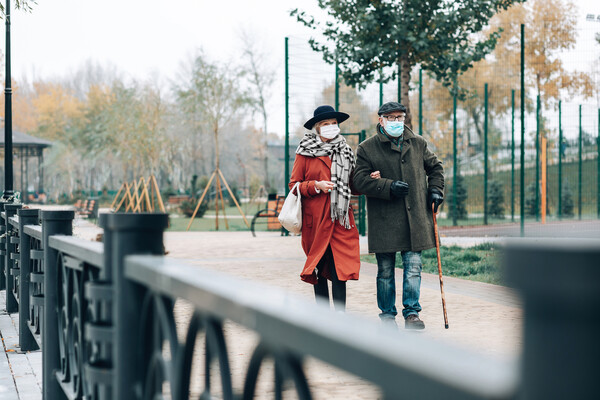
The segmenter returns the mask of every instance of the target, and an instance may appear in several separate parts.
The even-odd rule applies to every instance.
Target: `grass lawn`
[[[485,243],[469,248],[461,248],[457,246],[442,246],[440,249],[443,275],[455,277],[488,283],[497,284],[502,284],[501,277],[499,254],[500,254],[499,245],[490,243]],[[423,272],[438,274],[436,250],[434,249],[423,251],[422,255],[423,265]],[[361,260],[367,262],[377,264],[375,255],[361,255]],[[396,268],[402,268],[402,262],[399,253],[396,259]]]
[[[215,217],[211,218],[195,218],[189,231],[216,231],[215,226]],[[177,218],[171,217],[170,220],[170,225],[167,231],[185,231],[191,218],[181,217]],[[229,225],[229,231],[249,231],[249,228],[245,224],[243,218],[226,218]],[[224,219],[220,215],[218,222],[219,231],[227,231]],[[251,223],[251,217],[247,218],[249,223]]]
[[[227,219],[229,226],[229,231],[247,231],[251,230],[245,224],[237,207],[233,206],[228,206],[225,208]],[[196,217],[193,222],[190,231],[216,231],[215,226],[215,209],[210,209],[205,212],[204,217],[200,218]],[[186,231],[190,218],[181,216],[176,217],[171,213],[170,220],[170,225],[167,231]],[[254,215],[259,209],[259,205],[255,204],[243,204],[241,207],[245,214],[247,221],[250,224]],[[222,211],[220,208],[218,222],[219,231],[227,231]],[[257,230],[262,230],[262,226],[258,225]]]

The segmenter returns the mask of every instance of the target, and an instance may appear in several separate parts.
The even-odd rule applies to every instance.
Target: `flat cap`
[[[406,107],[403,105],[397,102],[387,102],[380,107],[378,111],[378,115],[382,116],[381,115],[395,111],[398,111],[406,113],[407,111]]]

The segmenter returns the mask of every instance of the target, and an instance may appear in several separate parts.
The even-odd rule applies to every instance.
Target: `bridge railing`
[[[377,384],[385,398],[478,399],[550,398],[547,394],[566,393],[566,398],[593,393],[596,378],[592,363],[600,354],[596,341],[600,300],[598,267],[594,271],[600,251],[597,243],[553,244],[537,251],[535,242],[510,246],[506,256],[510,281],[525,290],[525,337],[523,359],[502,362],[415,335],[394,332],[354,316],[336,313],[296,298],[279,290],[188,265],[183,261],[164,256],[163,234],[169,220],[166,214],[101,214],[99,223],[104,229],[103,244],[72,237],[73,212],[29,210],[6,204],[0,222],[5,227],[2,268],[7,300],[19,314],[20,349],[32,350],[39,346],[43,352],[43,399],[153,399],[163,394],[174,399],[187,399],[192,379],[192,364],[199,335],[204,337],[203,365],[218,365],[218,374],[205,373],[202,378],[204,395],[214,394],[216,386],[222,399],[254,398],[257,380],[265,359],[274,359],[275,398],[282,398],[283,390],[292,387],[299,399],[311,399],[311,386],[305,375],[305,358],[313,357]],[[250,358],[242,389],[233,387],[228,346],[222,325],[229,320],[256,333],[260,339]],[[561,285],[549,283],[561,276],[551,274],[533,283],[528,271],[543,261],[545,271],[559,271],[563,266],[554,264],[567,258],[577,260],[577,265],[585,265],[587,276],[569,283],[583,292],[581,300],[568,289],[559,290],[556,300],[549,294]],[[585,317],[561,330],[553,322],[571,322],[569,315],[583,316],[580,311],[556,315],[545,308],[544,301],[561,310],[561,296],[570,296],[567,304],[585,310]],[[177,334],[175,302],[182,298],[194,307],[184,335]],[[561,378],[561,374],[577,381],[577,388]]]

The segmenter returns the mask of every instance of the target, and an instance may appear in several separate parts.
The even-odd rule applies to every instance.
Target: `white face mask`
[[[324,138],[328,139],[332,139],[336,137],[340,132],[340,129],[337,124],[333,125],[328,125],[320,127],[320,135]]]

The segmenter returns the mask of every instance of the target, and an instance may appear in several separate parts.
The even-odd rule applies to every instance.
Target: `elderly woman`
[[[348,114],[337,112],[331,106],[323,105],[315,109],[313,117],[303,125],[309,130],[299,144],[289,184],[290,189],[298,182],[302,201],[302,246],[307,258],[300,278],[304,281],[313,284],[317,301],[322,300],[329,302],[329,292],[327,280],[332,280],[332,292],[335,310],[345,311],[346,297],[346,280],[358,280],[360,265],[358,231],[355,224],[350,202],[351,197],[350,178],[355,166],[355,157],[350,147],[340,133],[338,124],[349,118]]]

